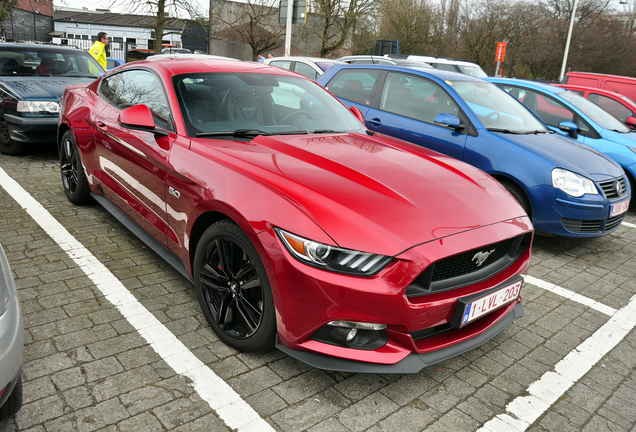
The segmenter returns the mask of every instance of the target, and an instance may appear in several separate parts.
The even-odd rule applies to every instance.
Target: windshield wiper
[[[507,129],[497,128],[486,128],[488,131],[505,133],[508,134],[523,134],[520,132]]]
[[[555,131],[541,130],[535,130],[531,131],[527,131],[523,133],[527,135],[534,134],[541,134],[552,133]]]
[[[342,133],[344,132],[330,129],[317,129],[312,132],[312,133],[316,134],[331,133]]]
[[[261,135],[265,136],[280,135],[308,134],[309,132],[305,130],[295,130],[275,132],[274,133],[261,130],[257,129],[236,129],[233,131],[224,131],[206,132],[198,133],[195,137],[207,137],[222,136],[245,137],[253,137]]]

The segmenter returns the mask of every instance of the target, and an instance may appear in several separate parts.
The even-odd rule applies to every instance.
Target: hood
[[[214,148],[236,159],[236,169],[273,189],[294,204],[316,223],[341,247],[391,255],[395,255],[415,245],[506,220],[525,216],[524,211],[498,182],[483,172],[460,161],[419,147],[378,136],[371,137],[357,134],[260,136],[249,142],[229,142],[221,147],[215,140]],[[280,227],[293,231],[293,227]]]
[[[87,84],[93,82],[96,78],[91,78],[71,76],[67,77],[31,76],[1,76],[0,83],[2,85],[21,99],[26,100],[53,100],[58,101],[68,86],[76,84]]]
[[[636,131],[631,131],[628,133],[621,133],[611,130],[603,129],[600,134],[603,139],[620,144],[636,148]]]
[[[624,175],[622,168],[614,161],[590,147],[575,140],[562,136],[557,133],[549,134],[523,135],[492,133],[534,153],[558,167],[566,169],[597,181],[602,181]]]

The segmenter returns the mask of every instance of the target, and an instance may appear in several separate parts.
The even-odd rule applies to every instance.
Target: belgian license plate
[[[513,283],[492,291],[488,294],[475,299],[469,298],[458,299],[458,303],[453,322],[454,326],[460,328],[481,317],[503,306],[518,300],[520,291],[524,279],[520,279]]]
[[[630,201],[631,200],[627,200],[620,203],[618,203],[611,205],[610,209],[610,213],[609,217],[611,217],[619,215],[625,213],[628,209]]]

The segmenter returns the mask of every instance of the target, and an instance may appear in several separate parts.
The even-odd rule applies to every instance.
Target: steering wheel
[[[495,116],[496,117],[498,122],[500,115],[501,117],[501,113],[497,111],[493,111],[487,115],[484,119],[484,123],[485,122],[492,120]]]
[[[309,119],[314,118],[313,114],[307,111],[303,110],[299,110],[290,113],[285,116],[280,120],[279,124],[284,124],[289,120],[293,118],[295,118],[302,115],[306,116]]]

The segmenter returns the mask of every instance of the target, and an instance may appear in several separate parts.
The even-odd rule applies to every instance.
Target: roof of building
[[[54,11],[54,22],[67,22],[82,23],[99,24],[124,27],[153,27],[157,20],[156,16],[151,16],[115,13],[105,10],[101,10],[93,11],[76,9],[56,8]],[[164,26],[166,29],[181,30],[184,26],[184,22],[178,19],[168,18]]]

